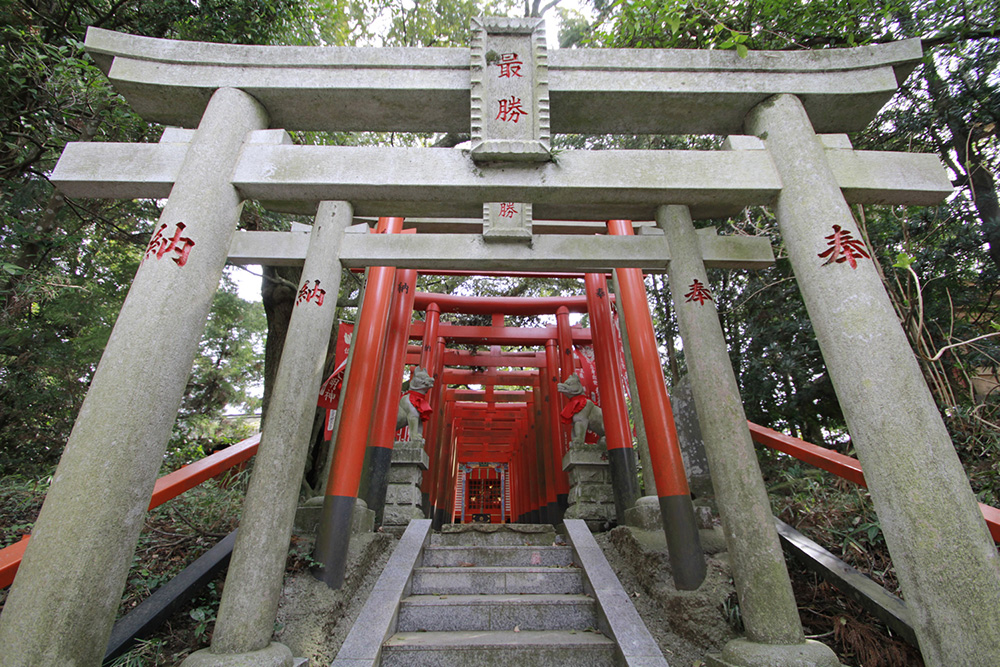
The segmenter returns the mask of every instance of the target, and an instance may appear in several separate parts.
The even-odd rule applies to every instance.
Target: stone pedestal
[[[295,516],[294,528],[297,532],[312,535],[318,530],[325,498],[324,496],[317,496],[298,506]],[[371,533],[374,529],[375,514],[373,510],[368,509],[367,504],[361,499],[357,499],[353,512],[351,528],[352,534]]]
[[[382,523],[383,529],[392,532],[403,530],[411,520],[425,518],[422,506],[422,499],[420,485],[423,472],[429,468],[429,458],[421,446],[411,446],[409,442],[395,442],[393,450]]]
[[[606,529],[606,523],[616,521],[616,515],[609,463],[605,449],[598,445],[573,446],[563,457],[562,468],[568,473],[570,489],[568,496],[568,506],[563,517],[567,519],[580,519],[585,521],[592,531]]]

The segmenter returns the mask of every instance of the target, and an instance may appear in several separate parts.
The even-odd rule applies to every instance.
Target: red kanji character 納
[[[173,237],[169,240],[163,236],[163,231],[167,227],[166,223],[162,224],[149,242],[145,254],[145,258],[153,254],[159,260],[168,252],[175,251],[179,256],[171,259],[180,266],[184,266],[188,259],[191,249],[196,243],[188,237],[182,237],[181,234],[187,226],[182,222],[178,222]]]

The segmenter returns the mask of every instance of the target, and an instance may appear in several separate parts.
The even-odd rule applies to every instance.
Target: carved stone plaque
[[[543,20],[538,18],[521,19],[486,17],[472,19],[471,78],[471,112],[472,158],[477,161],[548,161],[550,157],[549,102],[547,72],[547,56]]]

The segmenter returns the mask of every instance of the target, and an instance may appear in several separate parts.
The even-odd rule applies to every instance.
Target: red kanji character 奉
[[[520,73],[520,68],[523,63],[519,60],[517,53],[505,53],[500,55],[498,64],[500,68],[500,73],[498,78],[504,78],[523,77]]]
[[[517,123],[520,117],[527,114],[523,109],[521,105],[521,99],[511,96],[509,100],[503,99],[499,100],[499,110],[496,118],[506,122],[512,122]]]
[[[862,241],[853,238],[851,232],[843,229],[838,225],[833,225],[833,234],[826,237],[829,248],[822,253],[818,253],[818,257],[827,259],[823,266],[833,263],[849,263],[852,269],[856,269],[858,265],[855,259],[859,257],[870,258]]]
[[[148,245],[145,254],[146,258],[153,253],[157,259],[161,259],[167,252],[175,251],[179,255],[171,259],[180,266],[184,266],[195,243],[192,239],[180,235],[187,226],[182,222],[178,222],[173,237],[169,240],[162,235],[167,223],[162,224],[156,232]]]
[[[500,206],[499,216],[502,217],[512,218],[517,212],[514,203],[501,203]]]
[[[700,305],[704,305],[704,302],[713,300],[709,290],[706,286],[697,279],[696,278],[689,287],[690,291],[685,296],[685,302],[693,302],[697,301]]]

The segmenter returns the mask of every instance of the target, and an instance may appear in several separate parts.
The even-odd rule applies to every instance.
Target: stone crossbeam
[[[296,130],[359,131],[468,132],[470,115],[470,49],[458,48],[382,48],[257,46],[214,44],[147,38],[90,27],[85,48],[133,108],[146,120],[185,127],[195,127],[212,92],[219,87],[237,87],[249,93],[267,109],[273,126]],[[553,133],[626,133],[725,134],[739,132],[748,110],[773,94],[787,93],[799,96],[819,132],[848,132],[862,129],[894,94],[898,84],[923,57],[919,39],[857,48],[793,52],[753,52],[741,59],[735,52],[658,49],[558,49],[547,54]]]
[[[314,213],[318,200],[351,200],[357,214],[473,218],[481,216],[483,201],[531,201],[537,218],[559,220],[653,219],[655,207],[664,203],[688,205],[694,218],[724,217],[738,213],[744,206],[770,204],[782,187],[767,150],[672,151],[566,151],[554,163],[506,165],[480,168],[465,151],[452,149],[276,145],[250,142],[245,145],[232,179],[246,198],[260,200],[271,209],[294,213]],[[161,198],[168,195],[184,157],[184,143],[129,144],[69,143],[51,178],[68,196],[116,198]],[[935,204],[953,191],[936,156],[924,154],[865,152],[834,148],[825,152],[849,203],[886,203],[924,205]]]
[[[530,244],[489,244],[476,234],[433,234],[377,235],[367,233],[367,226],[358,226],[345,234],[341,247],[340,260],[344,267],[390,266],[428,270],[449,269],[473,271],[503,270],[520,271],[603,271],[623,267],[638,268],[653,272],[664,272],[671,258],[664,235],[652,233],[629,237],[562,235],[535,236]],[[234,237],[228,262],[239,265],[257,264],[293,266],[302,264],[308,244],[308,232],[241,232]],[[700,229],[699,238],[706,265],[715,268],[761,269],[771,265],[775,260],[767,237],[717,236],[713,228]]]

